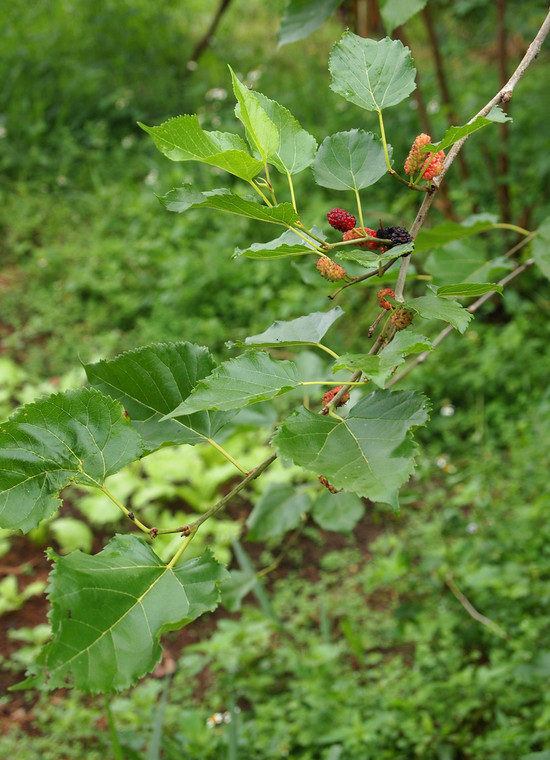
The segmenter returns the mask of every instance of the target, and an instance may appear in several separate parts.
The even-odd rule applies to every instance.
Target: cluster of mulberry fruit
[[[420,149],[431,142],[431,137],[423,132],[414,141],[404,165],[405,172],[410,175],[421,173],[422,179],[430,180],[442,173],[445,156],[444,150],[436,153],[421,153]]]

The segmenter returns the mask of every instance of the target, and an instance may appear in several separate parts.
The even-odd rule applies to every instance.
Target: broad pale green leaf
[[[264,111],[275,125],[279,134],[279,144],[275,152],[270,156],[269,161],[279,172],[289,175],[295,175],[307,168],[314,160],[317,147],[316,139],[302,128],[300,124],[288,110],[275,101],[271,100],[261,93],[254,93]]]
[[[213,191],[199,192],[193,189],[192,185],[185,185],[171,191],[159,199],[169,211],[180,213],[190,208],[210,208],[228,212],[261,221],[287,226],[296,223],[299,219],[291,203],[285,202],[271,208],[233,194],[230,190],[222,188]]]
[[[280,258],[290,256],[299,256],[308,254],[312,254],[315,250],[315,244],[313,240],[309,246],[305,240],[292,230],[286,230],[282,235],[277,238],[266,243],[252,243],[249,248],[244,249],[236,248],[233,255],[235,257],[243,256],[248,258],[265,259]],[[314,227],[314,232],[318,233]]]
[[[365,249],[353,249],[347,246],[342,248],[336,255],[338,259],[355,261],[357,263],[367,268],[372,268],[372,266],[411,253],[415,248],[415,241],[395,246],[384,253],[379,253]]]
[[[550,279],[550,216],[548,216],[539,227],[536,235],[533,241],[532,252],[538,266],[544,275]]]
[[[247,337],[244,342],[229,343],[229,347],[236,345],[255,346],[259,348],[307,344],[308,345],[318,345],[325,334],[335,321],[345,313],[340,307],[336,307],[326,312],[316,312],[288,321],[276,321],[264,332],[256,335]]]
[[[351,532],[365,513],[365,506],[362,500],[355,494],[343,491],[335,494],[325,491],[314,503],[311,512],[312,519],[324,530],[345,533]]]
[[[438,143],[429,143],[422,147],[420,152],[436,152],[441,150],[445,150],[459,140],[467,136],[492,123],[501,123],[512,120],[511,117],[507,116],[499,106],[494,106],[486,117],[480,116],[470,123],[459,127],[451,126],[445,131],[444,136]]]
[[[185,342],[171,344],[155,344],[125,353],[112,360],[84,365],[89,382],[103,393],[121,402],[129,414],[131,423],[144,439],[145,450],[149,453],[164,445],[177,444],[195,444],[214,437],[218,430],[233,416],[214,412],[203,412],[181,417],[177,420],[165,420],[163,416],[170,412],[188,396],[199,381],[210,374],[215,366],[213,358],[206,348]]]
[[[427,401],[423,395],[410,391],[395,392],[379,390],[360,400],[351,410],[347,418],[343,419],[320,415],[303,408],[294,412],[281,424],[272,441],[281,454],[303,467],[327,478],[332,485],[378,502],[389,503],[394,509],[398,509],[398,490],[408,479],[413,471],[415,447],[411,434],[411,428],[425,423],[428,417]]]
[[[225,568],[216,561],[209,550],[199,557],[172,568],[163,563],[144,539],[131,535],[116,535],[98,555],[90,556],[77,551],[65,557],[58,557],[52,552],[55,565],[50,577],[49,597],[52,607],[51,620],[53,639],[44,648],[29,672],[30,677],[20,687],[45,686],[50,689],[66,686],[67,682],[85,691],[95,693],[116,691],[129,688],[141,677],[150,672],[161,657],[160,635],[167,631],[179,629],[206,611],[215,609],[220,599],[218,584],[228,576]]]
[[[269,157],[273,155],[279,146],[279,133],[275,125],[268,116],[253,93],[236,76],[230,66],[234,93],[238,101],[235,112],[245,127],[247,138],[251,147],[257,151],[265,163]]]
[[[320,27],[342,2],[342,0],[288,0],[279,30],[279,47],[306,38]]]
[[[392,34],[395,28],[404,24],[414,15],[425,7],[427,0],[381,0],[380,10],[386,31],[388,35]]]
[[[173,161],[185,161],[194,160],[218,167],[244,180],[252,179],[262,171],[264,163],[250,155],[244,142],[239,136],[231,133],[207,132],[200,127],[197,116],[193,115],[186,115],[173,118],[158,127],[149,127],[138,122],[139,126],[152,136],[157,147],[161,152]]]
[[[191,414],[204,409],[226,411],[243,407],[278,396],[300,385],[296,365],[288,360],[275,360],[266,352],[251,350],[234,359],[222,363],[206,378],[200,381],[189,397],[166,415],[165,420]]]
[[[297,527],[302,522],[302,516],[309,511],[311,504],[309,497],[305,492],[298,490],[293,485],[278,483],[270,483],[254,507],[246,522],[248,530],[246,536],[248,540],[262,541],[275,536],[279,536]]]
[[[430,229],[421,229],[415,239],[415,249],[417,253],[429,249],[443,246],[453,241],[460,240],[495,228],[497,224],[497,218],[492,215],[486,214],[472,216],[460,223],[447,221]]]
[[[480,249],[469,242],[455,241],[442,248],[438,248],[429,255],[425,264],[426,272],[433,277],[433,282],[437,285],[457,284],[465,282],[488,282],[501,276],[503,272],[510,270],[514,266],[509,258],[499,257],[488,261]]]
[[[383,144],[374,134],[358,129],[354,129],[346,132],[340,132],[325,138],[318,151],[312,168],[317,184],[336,190],[358,190],[371,186],[387,173]],[[390,157],[392,150],[388,145]]]
[[[407,305],[426,319],[435,319],[442,320],[450,324],[461,333],[465,332],[469,322],[472,318],[472,314],[455,301],[451,301],[431,295],[421,297],[412,299],[407,302]]]
[[[462,283],[458,284],[448,285],[439,287],[436,292],[437,296],[442,297],[476,297],[492,291],[502,293],[503,289],[503,286],[492,283]]]
[[[81,389],[52,395],[21,407],[9,420],[0,425],[0,527],[28,531],[37,526],[41,520],[51,516],[60,505],[59,491],[72,482],[83,485],[101,487],[105,479],[139,457],[143,450],[141,438],[131,425],[121,405],[95,390]]]
[[[329,69],[332,77],[331,88],[347,100],[369,111],[379,111],[399,103],[407,97],[416,87],[415,80],[416,73],[409,49],[397,40],[392,41],[388,38],[378,41],[363,38],[347,31],[333,49],[329,61]]]

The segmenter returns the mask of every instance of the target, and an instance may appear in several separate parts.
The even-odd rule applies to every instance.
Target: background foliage
[[[195,646],[186,648],[174,679],[149,679],[112,702],[128,757],[153,750],[154,729],[147,719],[154,704],[163,727],[164,757],[295,757],[328,760],[359,757],[514,758],[550,750],[548,605],[547,492],[550,405],[547,350],[550,303],[546,283],[534,271],[486,306],[464,336],[451,336],[413,379],[432,400],[435,412],[430,428],[419,432],[424,447],[420,473],[407,494],[401,521],[381,511],[370,514],[368,555],[360,528],[335,551],[324,553],[325,533],[306,528],[315,563],[301,543],[291,554],[283,577],[273,583],[269,613],[247,604],[239,621],[227,619]],[[158,123],[177,113],[198,112],[206,129],[234,129],[228,61],[242,79],[288,107],[319,141],[327,134],[357,127],[358,111],[328,90],[327,57],[343,26],[336,16],[304,41],[277,48],[277,29],[285,4],[233,0],[196,72],[185,68],[191,51],[210,21],[215,4],[189,0],[173,3],[58,0],[6,8],[1,62],[0,139],[1,312],[0,402],[7,417],[13,405],[55,388],[74,386],[75,356],[87,362],[150,341],[186,339],[205,344],[226,359],[225,341],[261,331],[271,322],[326,307],[326,286],[294,265],[229,259],[234,248],[266,233],[252,223],[198,210],[179,217],[163,213],[153,194],[183,180],[214,188],[217,177],[205,169],[166,163],[135,122]],[[410,46],[421,77],[417,108],[388,110],[385,124],[396,155],[404,155],[419,130],[439,137],[450,120],[463,124],[499,87],[495,2],[429,2],[443,66],[438,68],[425,15],[417,16],[398,32]],[[483,133],[464,148],[465,170],[455,164],[432,221],[490,212],[532,229],[547,215],[549,183],[547,48],[519,87],[509,109],[514,121],[505,138]],[[99,706],[75,695],[35,704],[33,736],[14,731],[0,740],[5,755],[25,752],[29,758],[104,757],[108,740]],[[125,484],[132,498],[154,498],[168,516],[184,504],[200,511],[225,475],[219,462],[198,454],[186,468],[197,476],[170,482],[162,454],[150,471],[131,471]],[[506,51],[511,71],[546,12],[546,3],[531,0],[518,12],[508,4]],[[408,223],[417,199],[396,191],[388,178],[371,189],[368,214],[389,223]],[[343,196],[311,185],[305,173],[298,177],[297,195],[307,199],[307,220],[322,224],[328,207],[344,204]],[[93,533],[83,515],[103,513],[82,498],[76,511],[77,537],[65,528],[35,538],[53,544],[92,542]],[[490,629],[470,618],[451,590],[453,582],[499,629]],[[347,350],[359,348],[369,321],[365,316],[344,337]],[[227,556],[233,535],[229,522],[221,522],[213,542]],[[506,247],[492,233],[476,243],[483,253]],[[277,550],[268,544],[257,565],[269,565]],[[255,444],[241,431],[243,451],[250,452]],[[458,256],[470,243],[450,245],[449,253]],[[508,159],[505,174],[499,169],[503,144]],[[441,70],[446,75],[450,101],[441,89]],[[425,257],[426,273],[434,273],[437,264]],[[368,291],[350,297],[356,309]],[[382,37],[385,30],[373,24],[369,34]],[[231,722],[207,721],[218,712]]]

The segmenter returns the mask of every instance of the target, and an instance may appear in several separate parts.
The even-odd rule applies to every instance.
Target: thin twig
[[[457,587],[453,579],[452,573],[446,573],[445,580],[446,584],[457,599],[472,618],[489,628],[498,635],[504,638],[508,638],[508,634],[495,622],[478,612],[464,594]]]

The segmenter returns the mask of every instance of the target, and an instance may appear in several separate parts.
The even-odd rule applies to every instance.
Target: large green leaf
[[[50,618],[53,636],[29,671],[29,677],[20,687],[44,686],[50,689],[72,685],[91,693],[116,691],[129,688],[140,678],[152,670],[161,657],[160,635],[166,631],[178,629],[208,610],[213,610],[219,603],[219,583],[227,577],[227,571],[213,557],[209,550],[199,557],[172,568],[163,563],[144,539],[131,535],[116,535],[99,554],[92,556],[76,551],[62,558],[50,553],[55,562],[50,578],[49,597],[52,607]]]
[[[243,140],[237,134],[217,132],[207,132],[200,127],[197,116],[193,115],[186,115],[173,118],[159,126],[149,127],[138,122],[139,126],[152,136],[157,148],[172,161],[185,161],[194,160],[218,167],[245,180],[251,179],[262,171],[264,163],[250,155]]]
[[[417,253],[429,249],[443,246],[453,241],[461,240],[468,237],[496,228],[497,220],[495,216],[490,214],[481,214],[472,216],[460,223],[448,221],[429,229],[421,229],[415,239],[415,249]]]
[[[131,426],[121,405],[95,390],[81,389],[52,395],[21,407],[8,421],[0,425],[0,527],[30,531],[43,519],[51,516],[61,504],[58,496],[61,489],[73,482],[83,485],[101,487],[105,479],[139,457],[143,449],[140,436]]]
[[[433,319],[442,320],[450,324],[461,333],[465,332],[469,322],[472,318],[472,314],[455,301],[451,301],[432,295],[429,295],[409,300],[406,304],[426,319]]]
[[[190,396],[167,414],[165,420],[191,414],[201,410],[220,410],[224,411],[236,409],[273,398],[300,385],[296,365],[288,360],[281,361],[273,359],[267,352],[250,350],[238,357],[222,363],[207,377],[199,382]]]
[[[303,491],[298,490],[290,484],[276,483],[271,483],[257,502],[249,516],[246,523],[248,530],[246,536],[248,540],[262,541],[275,536],[279,536],[296,527],[301,523],[302,516],[309,511],[311,504],[309,496]]]
[[[247,138],[252,149],[256,150],[264,163],[274,154],[278,147],[280,139],[278,129],[249,88],[238,79],[230,66],[234,93],[238,101],[235,112],[245,127]]]
[[[300,220],[291,203],[286,202],[273,206],[266,206],[233,194],[230,190],[223,188],[212,191],[201,192],[194,190],[192,185],[185,185],[167,193],[159,199],[169,211],[180,213],[190,208],[210,208],[232,213],[261,221],[288,226]]]
[[[433,143],[428,143],[420,150],[423,152],[435,152],[446,149],[461,139],[492,123],[501,123],[512,120],[511,117],[507,116],[499,106],[494,106],[489,113],[485,117],[479,116],[470,123],[459,127],[453,126],[449,127],[445,132],[444,137],[439,142]]]
[[[336,320],[345,313],[340,307],[336,307],[326,312],[316,312],[288,321],[276,321],[264,332],[256,335],[247,337],[244,342],[229,343],[228,346],[237,345],[255,346],[259,348],[295,345],[318,345],[321,339]]]
[[[395,28],[402,25],[414,15],[425,7],[427,0],[382,0],[380,6],[380,10],[387,34],[391,35]]]
[[[300,236],[292,230],[286,230],[282,235],[277,238],[266,243],[254,243],[245,249],[236,248],[233,255],[235,257],[243,256],[248,258],[263,259],[280,258],[290,256],[298,256],[315,253],[315,244],[312,239],[310,245]],[[313,231],[320,236],[319,231],[314,228]]]
[[[303,467],[327,478],[332,485],[379,502],[389,503],[394,509],[398,509],[398,490],[413,472],[415,447],[410,431],[413,427],[424,424],[428,418],[427,401],[423,395],[410,391],[395,392],[379,390],[359,401],[344,419],[320,415],[303,408],[292,413],[280,426],[272,441],[281,454]]]
[[[185,342],[173,344],[156,344],[125,353],[112,360],[85,365],[86,374],[90,383],[104,393],[121,402],[127,411],[132,424],[141,435],[147,452],[168,444],[195,444],[214,437],[218,430],[230,419],[231,415],[209,412],[203,412],[181,417],[177,420],[162,419],[187,397],[200,380],[210,374],[216,364],[206,348]]]
[[[546,277],[550,278],[550,216],[548,216],[539,227],[536,235],[533,241],[533,249],[532,247],[533,256],[539,268]]]
[[[318,29],[343,1],[341,0],[288,0],[279,30],[279,47],[305,38]]]
[[[346,132],[340,132],[326,138],[319,148],[313,164],[313,170],[316,182],[323,187],[339,190],[358,190],[371,186],[387,173],[387,169],[383,145],[381,141],[372,134],[359,129],[354,129]],[[388,147],[391,157],[391,146]]]
[[[270,156],[269,161],[279,171],[284,174],[293,175],[298,173],[310,166],[314,159],[317,147],[317,143],[314,137],[305,130],[288,110],[275,101],[271,100],[261,93],[254,93],[261,106],[275,125],[279,134],[279,144],[274,153]]]
[[[409,49],[397,40],[392,41],[388,38],[378,41],[362,38],[348,31],[334,47],[330,56],[329,67],[332,78],[331,88],[347,100],[369,111],[381,111],[402,101],[415,89],[415,70]]]

